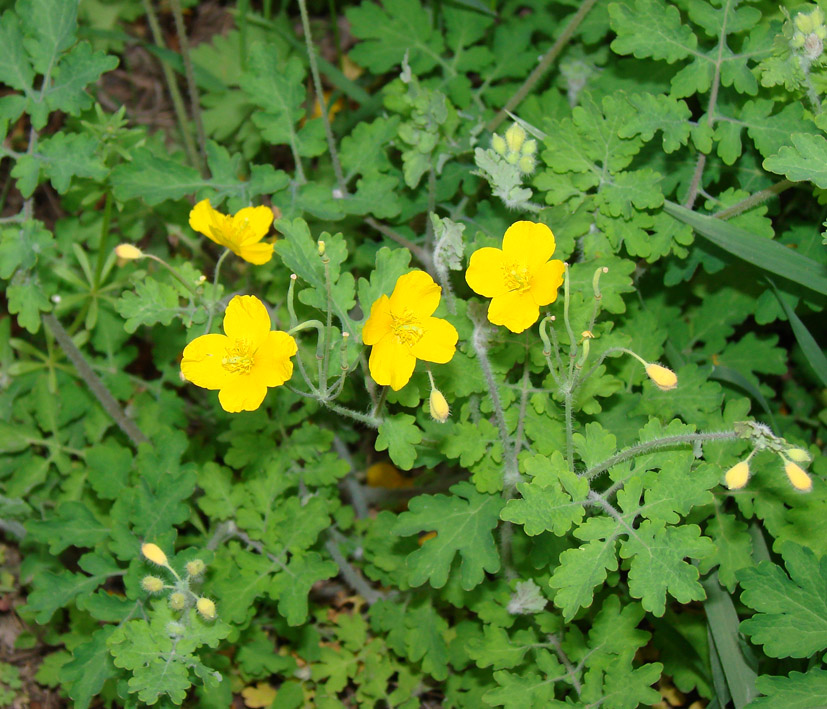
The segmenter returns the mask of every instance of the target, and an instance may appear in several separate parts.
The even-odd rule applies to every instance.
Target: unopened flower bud
[[[151,593],[157,593],[163,590],[164,584],[163,580],[155,576],[147,575],[141,581],[141,585],[144,591]]]
[[[437,388],[432,388],[429,400],[430,415],[433,419],[441,423],[446,422],[450,414],[450,408],[444,395]]]
[[[519,124],[515,123],[508,128],[505,134],[505,138],[509,151],[515,152],[519,152],[526,138],[526,132]]]
[[[141,547],[141,551],[144,557],[151,562],[161,566],[167,566],[168,562],[166,554],[154,543],[144,543]]]
[[[675,389],[678,384],[678,380],[676,374],[668,368],[656,363],[648,363],[645,369],[647,375],[654,383],[658,388],[664,391]]]
[[[185,567],[188,575],[193,577],[201,575],[204,571],[206,567],[205,563],[201,559],[196,559],[187,563]]]
[[[491,140],[492,148],[500,155],[504,156],[507,151],[507,145],[505,140],[499,134],[494,134]]]
[[[797,464],[789,460],[785,460],[785,472],[792,485],[799,491],[808,492],[812,490],[812,481],[809,475]]]
[[[815,33],[810,33],[805,38],[803,46],[805,56],[809,59],[813,61],[819,57],[820,57],[823,52],[823,43],[822,38]]]
[[[170,637],[179,637],[184,635],[185,631],[185,626],[181,623],[177,621],[172,621],[167,624],[166,628],[168,633]]]
[[[725,484],[730,490],[743,488],[747,484],[750,474],[750,470],[748,461],[741,461],[729,469],[725,475]]]
[[[169,603],[170,607],[174,610],[179,611],[184,609],[186,605],[186,596],[182,593],[177,591],[170,594],[169,599]]]
[[[324,256],[326,248],[325,247],[325,243],[323,240],[319,240],[317,245],[318,249],[318,252],[320,256]]]
[[[134,260],[142,258],[144,256],[143,252],[132,244],[123,243],[114,248],[116,256],[120,259],[125,260]]]
[[[532,156],[536,153],[537,149],[537,143],[535,139],[526,140],[521,149],[522,154],[528,156]]]
[[[213,601],[204,597],[200,597],[196,603],[196,609],[201,616],[207,620],[214,620],[216,617],[216,608]]]
[[[506,156],[506,162],[511,165],[516,165],[520,160],[520,154],[516,152],[509,152]]]
[[[530,156],[523,156],[519,161],[518,165],[519,169],[522,173],[527,175],[533,173],[535,169],[536,165],[534,158]]]
[[[796,463],[803,464],[807,464],[811,462],[812,458],[808,451],[802,448],[796,447],[791,447],[784,450],[784,455]]]
[[[810,14],[799,12],[794,19],[794,24],[799,31],[806,34],[812,31],[814,25],[813,22],[814,17]]]

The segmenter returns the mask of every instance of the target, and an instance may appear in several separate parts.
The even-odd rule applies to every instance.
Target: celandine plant
[[[0,663],[0,703],[61,701],[74,706],[351,707],[821,707],[827,694],[827,491],[824,460],[826,366],[817,328],[827,289],[819,200],[827,151],[823,114],[825,14],[822,6],[644,0],[567,3],[345,3],[342,17],[311,17],[306,8],[243,1],[227,10],[225,35],[204,28],[210,16],[191,3],[119,0],[106,19],[76,0],[19,0],[0,4],[2,165],[0,268],[9,314],[0,318],[0,527],[5,535],[0,581],[20,621],[11,663]],[[120,83],[129,77],[168,98],[176,130],[151,131],[139,123],[140,103],[111,113]],[[130,32],[155,46],[142,64],[123,43]],[[175,26],[177,52],[166,47],[164,29]]]

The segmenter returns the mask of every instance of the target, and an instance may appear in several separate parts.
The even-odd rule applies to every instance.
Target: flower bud
[[[320,256],[324,256],[325,254],[326,248],[325,243],[323,240],[319,240],[317,244],[318,252]]]
[[[530,140],[526,140],[521,149],[522,154],[528,156],[532,156],[536,153],[537,149],[537,142],[531,138]]]
[[[450,407],[444,395],[438,389],[434,388],[431,391],[429,401],[430,414],[433,419],[441,423],[446,422],[450,414]]]
[[[513,152],[519,152],[526,138],[526,132],[519,124],[515,123],[508,128],[505,134],[505,139],[509,150]]]
[[[506,156],[506,162],[511,165],[516,165],[520,160],[520,154],[517,152],[509,152]]]
[[[518,165],[519,169],[522,173],[527,175],[532,173],[534,171],[536,164],[534,158],[530,156],[523,156],[519,161]]]
[[[185,626],[181,623],[177,621],[172,621],[167,624],[166,628],[168,633],[170,637],[179,637],[184,635],[185,631]]]
[[[189,562],[185,565],[186,571],[189,576],[193,577],[201,575],[204,571],[206,567],[203,561],[199,559],[194,560]]]
[[[741,461],[729,469],[725,475],[725,484],[730,490],[743,488],[747,484],[750,474],[750,470],[748,461]]]
[[[132,244],[123,243],[114,248],[117,258],[124,260],[134,260],[142,258],[144,256],[143,252]]]
[[[800,464],[807,464],[811,462],[812,458],[808,451],[802,448],[796,447],[791,447],[784,450],[784,455],[793,461]]]
[[[797,464],[789,460],[785,460],[785,473],[793,486],[800,491],[808,492],[812,490],[812,481],[809,475]]]
[[[500,135],[494,134],[491,140],[492,148],[500,155],[504,156],[507,151],[507,147],[506,142]]]
[[[141,547],[141,552],[147,560],[160,566],[167,566],[168,562],[166,554],[154,543],[144,543]]]
[[[151,593],[157,593],[163,590],[164,584],[163,580],[155,576],[147,575],[141,581],[141,585],[144,591]]]
[[[812,15],[799,12],[794,19],[794,24],[799,31],[805,34],[811,32],[814,26],[813,20],[815,19]]]
[[[213,601],[204,597],[200,597],[196,603],[196,609],[201,616],[207,620],[214,620],[216,617],[216,608]]]
[[[663,391],[671,390],[676,388],[678,384],[678,380],[676,375],[673,371],[666,367],[656,363],[648,363],[645,368],[646,374],[654,383],[657,387]]]
[[[186,605],[186,596],[181,592],[176,591],[169,595],[169,603],[170,607],[174,610],[179,611],[184,609]]]

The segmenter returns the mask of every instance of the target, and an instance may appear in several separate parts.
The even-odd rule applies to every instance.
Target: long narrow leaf
[[[726,251],[758,267],[786,278],[805,287],[827,296],[827,268],[816,262],[772,240],[756,236],[748,231],[723,221],[699,214],[667,200],[664,204],[664,210],[672,216],[689,225],[699,234]]]
[[[777,299],[786,313],[794,334],[807,360],[824,386],[827,386],[827,358],[823,351],[804,324],[781,295],[772,280],[768,279]]]
[[[736,709],[744,708],[757,694],[755,683],[758,675],[746,662],[739,645],[739,619],[730,595],[720,585],[715,571],[702,582],[708,598],[704,604],[710,631],[726,678],[727,685]]]

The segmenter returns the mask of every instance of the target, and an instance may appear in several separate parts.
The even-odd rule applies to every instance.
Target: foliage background
[[[817,707],[827,695],[827,495],[823,477],[827,364],[820,346],[827,279],[822,231],[826,178],[824,8],[814,4],[691,0],[382,2],[310,4],[309,17],[331,116],[329,136],[315,87],[298,5],[272,2],[0,1],[1,272],[6,313],[0,319],[0,521],[5,539],[1,580],[9,622],[3,623],[0,704],[29,701],[108,706],[404,706],[685,706]],[[291,327],[290,287],[298,320],[331,318],[322,344],[331,368],[308,397],[299,379],[270,393],[259,411],[229,416],[208,393],[179,380],[182,347],[217,320],[231,294],[254,293],[268,304],[277,327]],[[549,223],[571,268],[570,333],[562,324],[562,299],[549,309],[562,357],[583,355],[582,330],[592,330],[584,384],[568,395],[548,367],[537,329],[518,336],[488,327],[461,273],[475,248],[497,245],[511,222],[526,218]],[[429,380],[421,367],[404,390],[383,396],[366,376],[359,331],[372,302],[412,266],[432,271],[445,288],[440,313],[460,331],[460,348],[450,364],[431,369],[453,412],[445,425],[428,416]],[[206,197],[227,212],[262,202],[278,210],[276,259],[261,268],[230,259],[213,282],[219,251],[186,226],[191,204]],[[751,450],[747,439],[700,441],[754,419],[813,456],[811,493],[791,488],[772,449],[757,453],[746,489],[728,491],[722,475]],[[144,540],[161,545],[179,574],[195,558],[208,564],[198,590],[217,603],[215,622],[146,594],[140,580],[153,570],[138,552]],[[506,130],[505,105],[540,147],[527,165],[492,148],[492,133]],[[635,360],[606,351],[619,346],[673,367],[681,382],[675,392],[658,391]],[[117,264],[112,248],[130,242],[171,264],[181,278],[151,260]],[[312,332],[300,336],[302,362],[314,374],[317,346]],[[602,266],[600,316],[594,321],[593,273]],[[573,411],[574,431],[567,437],[565,407]]]

